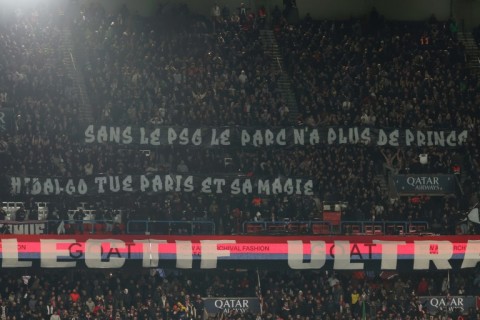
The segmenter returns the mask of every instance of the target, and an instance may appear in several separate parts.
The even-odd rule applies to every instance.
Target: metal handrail
[[[242,226],[242,230],[244,234],[251,233],[272,232],[293,233],[297,234],[306,233],[313,233],[313,225],[322,225],[328,227],[328,234],[333,234],[332,226],[331,222],[327,221],[319,220],[295,221],[289,220],[284,220],[282,221],[247,221],[243,222]],[[254,226],[253,231],[249,231],[249,226]],[[255,226],[261,227],[256,229]]]
[[[183,225],[187,225],[189,228],[189,235],[198,234],[198,230],[210,230],[209,234],[216,234],[216,228],[215,223],[211,221],[195,220],[167,220],[169,221],[161,220],[131,220],[127,222],[126,230],[127,234],[140,234],[138,233],[147,234],[171,234],[174,229],[182,226]],[[135,225],[139,225],[145,228],[135,228]]]
[[[71,228],[76,232],[84,232],[93,233],[106,231],[110,232],[115,231],[128,234],[161,234],[165,235],[176,234],[194,235],[199,234],[216,234],[216,226],[214,222],[201,220],[130,220],[125,225],[114,220],[80,220],[58,219],[56,220],[34,220],[16,221],[6,220],[0,221],[0,233],[12,232],[15,228],[28,234],[33,234],[36,225],[43,225],[43,234],[57,233],[59,226],[67,231]],[[242,225],[243,234],[261,233],[276,234],[274,233],[288,234],[349,235],[391,235],[421,233],[429,233],[429,225],[427,221],[373,221],[369,220],[359,221],[343,221],[333,225],[331,221],[317,220],[297,221],[289,220],[281,221],[244,221]]]
[[[426,221],[376,221],[369,220],[367,221],[342,221],[340,231],[343,234],[364,234],[368,235],[372,234],[376,234],[375,225],[382,228],[377,230],[378,234],[389,234],[393,235],[413,233],[412,230],[419,231],[419,227],[421,232],[428,232],[429,228],[429,223]]]

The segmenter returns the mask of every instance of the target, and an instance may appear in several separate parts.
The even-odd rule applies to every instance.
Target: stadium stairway
[[[88,96],[84,78],[82,73],[78,66],[74,48],[72,40],[72,34],[70,28],[65,26],[62,30],[61,35],[62,36],[61,43],[62,59],[69,76],[73,81],[73,89],[74,93],[79,97],[80,101],[80,108],[79,113],[82,121],[86,123],[90,123],[93,121],[92,110],[91,104]]]
[[[399,197],[394,184],[392,176],[390,174],[387,178],[383,173],[379,173],[374,176],[374,178],[375,182],[379,185],[382,191],[387,194],[390,200],[393,201],[397,200]]]
[[[273,30],[264,29],[260,31],[260,39],[265,53],[271,57],[271,64],[272,68],[280,74],[278,82],[278,86],[281,92],[282,97],[286,103],[289,109],[289,119],[291,123],[296,123],[298,118],[298,112],[297,101],[294,93],[292,89],[292,85],[288,73],[284,69],[283,59],[277,42],[274,34]]]
[[[459,40],[463,43],[465,47],[466,59],[467,66],[474,75],[480,76],[480,49],[477,44],[472,33],[470,32],[464,32],[458,34]]]
[[[480,77],[480,49],[476,42],[472,33],[470,32],[459,32],[458,35],[459,40],[464,44],[465,48],[465,56],[467,67],[470,70],[471,74]],[[461,170],[461,176],[455,178],[459,179],[458,184],[460,186],[460,190],[463,194],[464,190],[461,186],[463,185],[466,180],[470,178],[470,174],[469,170]],[[468,163],[458,161],[457,163],[463,168],[468,164],[468,166],[472,167],[472,160],[470,155],[465,161]]]

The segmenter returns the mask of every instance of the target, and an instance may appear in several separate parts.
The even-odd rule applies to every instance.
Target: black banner
[[[203,300],[205,309],[207,313],[211,313],[215,314],[222,313],[230,313],[231,311],[235,311],[238,313],[251,313],[256,314],[260,313],[260,303],[258,298],[254,297],[245,298],[243,297],[223,297],[219,298],[204,298]]]
[[[320,127],[312,128],[308,127],[264,128],[232,127],[203,128],[171,127],[164,126],[158,127],[142,127],[126,126],[122,127],[106,126],[96,126],[92,124],[87,127],[84,133],[83,141],[88,144],[93,143],[109,143],[123,145],[136,145],[153,147],[170,146],[224,147],[228,146],[243,147],[283,147],[317,145],[358,144],[377,146],[434,146],[452,148],[462,146],[467,139],[469,133],[465,130],[432,130],[386,129],[362,127]]]
[[[476,297],[472,296],[420,296],[419,298],[420,302],[425,309],[428,314],[448,313],[449,314],[456,312],[460,314],[467,314],[471,310],[476,310]]]
[[[230,176],[202,176],[171,174],[167,175],[134,175],[112,176],[91,176],[79,178],[19,177],[10,177],[12,194],[49,195],[98,195],[140,192],[150,194],[169,192],[199,192],[209,194],[221,194],[244,195],[252,194],[273,195],[283,194],[288,195],[313,195],[313,180],[300,178],[254,178]]]
[[[0,108],[0,134],[6,133],[10,133],[14,132],[15,126],[15,122],[13,109],[9,108]]]
[[[454,175],[444,174],[428,175],[413,174],[409,175],[397,175],[394,177],[394,181],[397,193],[401,195],[418,195],[418,194],[435,196],[436,195],[442,195],[455,193],[455,179]]]

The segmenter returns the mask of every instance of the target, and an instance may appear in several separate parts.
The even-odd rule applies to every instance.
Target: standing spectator
[[[85,214],[82,208],[81,210],[76,211],[74,217],[76,227],[76,231],[82,234],[84,233],[84,219],[86,215]]]
[[[89,297],[85,303],[86,307],[87,307],[89,312],[93,312],[95,306],[95,302],[92,299],[92,297]]]
[[[360,311],[360,295],[357,290],[358,289],[353,289],[353,291],[351,294],[351,309],[352,313],[354,316],[358,316]]]
[[[240,24],[242,25],[246,23],[247,17],[247,13],[248,9],[246,8],[244,3],[243,2],[240,5],[239,9],[238,7],[238,14],[240,18]]]
[[[211,16],[213,28],[213,31],[216,32],[221,23],[222,18],[221,17],[221,9],[217,2],[215,2],[211,9]]]
[[[26,212],[24,207],[23,205],[16,211],[15,216],[15,221],[24,221],[26,217]]]
[[[242,70],[239,76],[238,77],[240,83],[243,88],[248,78],[245,72],[245,70]]]
[[[122,234],[122,231],[119,223],[115,223],[112,230],[112,234],[117,235]]]
[[[51,315],[50,320],[62,320],[59,314],[59,312],[57,309],[54,313],[54,314]]]
[[[267,17],[267,11],[265,7],[265,6],[262,5],[258,11],[259,24],[259,28],[261,29],[265,28],[266,21]]]
[[[104,230],[108,233],[113,231],[113,222],[114,224],[113,217],[113,213],[111,209],[107,209],[109,210],[106,210],[104,215],[104,219],[106,226],[106,230]]]
[[[73,303],[77,303],[78,302],[80,298],[80,294],[78,293],[76,289],[73,289],[71,293],[70,294],[70,298]]]
[[[422,278],[418,285],[416,294],[420,296],[427,295],[428,295],[428,292],[429,284],[425,277],[422,277]]]
[[[4,209],[0,207],[0,221],[2,221],[6,220],[7,214],[5,210]]]
[[[39,219],[39,215],[37,207],[33,207],[35,208],[31,209],[29,214],[28,215],[28,220],[32,220],[34,221]]]
[[[59,212],[56,208],[54,211],[53,219],[55,224],[55,228],[52,228],[52,230],[56,230],[57,234],[65,234],[66,232],[65,226],[65,222],[68,221],[68,216],[67,211],[63,209]]]

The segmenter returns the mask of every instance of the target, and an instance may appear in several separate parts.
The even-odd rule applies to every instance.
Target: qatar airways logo
[[[409,176],[406,180],[407,184],[411,186],[416,190],[419,191],[423,191],[427,190],[432,191],[437,191],[442,190],[442,186],[440,185],[439,178],[434,176]]]
[[[363,270],[367,262],[379,263],[379,270],[395,270],[400,259],[413,260],[413,270],[428,270],[432,266],[440,270],[452,269],[451,260],[461,260],[461,268],[475,268],[480,260],[480,240],[470,240],[460,243],[443,240],[390,241],[373,239],[368,243],[339,240],[329,242],[312,240],[307,242],[300,240],[291,240],[273,243],[263,242],[247,243],[233,239],[219,240],[198,240],[194,242],[187,240],[170,241],[159,239],[148,239],[124,241],[120,239],[88,239],[82,243],[72,239],[37,239],[38,242],[18,242],[16,238],[5,238],[0,240],[2,258],[1,263],[2,268],[32,267],[34,261],[38,260],[41,268],[74,268],[81,260],[87,268],[122,268],[128,260],[140,261],[144,268],[160,267],[167,262],[181,269],[192,269],[196,260],[195,268],[208,269],[216,268],[219,262],[228,261],[240,264],[274,260],[281,263],[286,262],[291,269],[320,269],[326,267],[326,262],[335,270]]]

